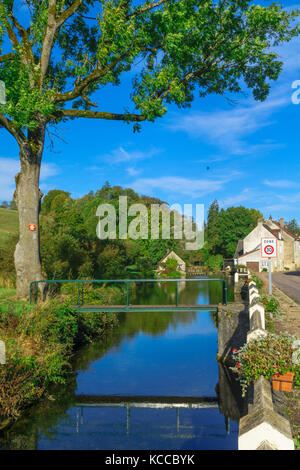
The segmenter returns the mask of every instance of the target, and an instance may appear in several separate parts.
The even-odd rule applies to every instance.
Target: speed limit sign
[[[276,238],[262,238],[261,241],[261,256],[264,258],[276,258],[277,256],[277,242]]]

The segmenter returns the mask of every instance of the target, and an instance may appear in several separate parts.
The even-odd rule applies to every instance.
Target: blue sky
[[[204,204],[206,210],[215,198],[223,208],[240,205],[259,209],[267,219],[271,215],[276,219],[283,217],[287,221],[295,217],[300,223],[300,150],[299,145],[300,123],[300,106],[292,103],[292,83],[300,78],[300,37],[277,48],[284,63],[284,68],[279,80],[273,84],[269,98],[263,103],[254,101],[250,91],[244,96],[230,96],[236,101],[233,105],[221,97],[196,98],[191,108],[181,110],[172,105],[165,116],[154,123],[143,123],[140,134],[134,134],[131,126],[121,122],[79,119],[64,124],[57,129],[63,140],[55,139],[54,153],[50,151],[49,139],[46,143],[41,174],[41,188],[45,194],[52,189],[62,189],[70,192],[73,198],[80,197],[92,190],[96,191],[108,180],[110,184],[134,188],[138,193],[156,197],[171,204]],[[19,167],[17,146],[13,140],[4,130],[0,130],[0,200],[11,200],[14,189],[14,177]],[[97,92],[93,101],[98,102],[102,110],[121,113],[129,102],[130,84],[133,77],[131,72],[125,77],[120,87],[107,87],[104,92]],[[293,1],[285,1],[283,5],[298,7]]]

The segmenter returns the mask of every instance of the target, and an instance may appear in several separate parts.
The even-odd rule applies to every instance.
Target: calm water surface
[[[174,449],[237,449],[238,424],[226,412],[222,414],[218,405],[220,401],[220,370],[216,360],[218,333],[213,313],[207,311],[195,312],[177,312],[125,313],[119,314],[120,326],[105,338],[82,349],[76,358],[74,365],[75,373],[67,386],[57,387],[53,394],[55,401],[46,400],[30,410],[29,414],[7,431],[0,441],[1,448],[20,449],[131,449]],[[179,295],[179,303],[200,304],[218,303],[222,298],[222,284],[218,282],[200,282],[182,283]],[[175,301],[174,282],[164,286],[138,286],[136,298],[133,303],[168,304]]]

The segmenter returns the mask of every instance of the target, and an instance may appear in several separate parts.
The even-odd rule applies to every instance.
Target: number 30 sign
[[[277,256],[277,242],[276,238],[262,238],[261,241],[261,256],[264,258],[276,258]]]

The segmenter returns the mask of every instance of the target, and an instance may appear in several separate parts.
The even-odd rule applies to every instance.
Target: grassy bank
[[[71,308],[72,300],[64,296],[58,297],[54,300],[49,300],[43,304],[31,305],[27,302],[17,300],[14,289],[0,287],[0,339],[6,343],[6,365],[0,365],[0,421],[18,418],[22,411],[42,397],[47,395],[48,386],[54,383],[63,383],[71,371],[70,364],[73,352],[81,346],[102,335],[117,324],[116,315],[111,313],[77,313]],[[102,297],[107,296],[107,304],[122,300],[123,292],[116,287],[107,287],[101,293]]]
[[[14,235],[18,233],[18,213],[16,210],[12,210],[1,208],[0,209],[0,246],[6,245],[5,244],[7,240],[10,235]]]

